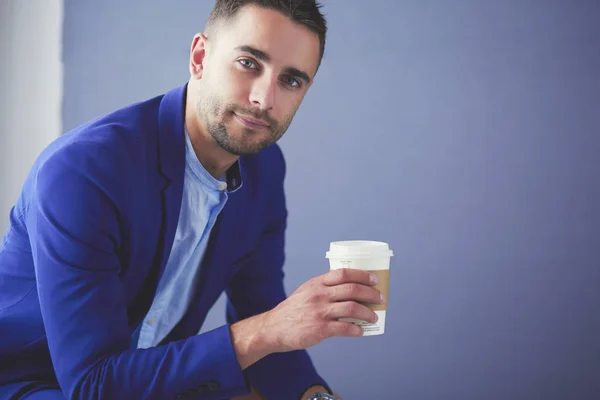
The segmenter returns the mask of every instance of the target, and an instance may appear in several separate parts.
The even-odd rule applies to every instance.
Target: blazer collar
[[[159,107],[158,118],[158,141],[159,169],[163,175],[172,181],[182,179],[185,166],[184,119],[185,106],[187,90],[187,84],[171,90],[164,95]]]

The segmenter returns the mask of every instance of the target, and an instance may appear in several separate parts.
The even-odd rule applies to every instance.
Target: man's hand
[[[352,318],[375,323],[378,315],[361,303],[370,303],[381,304],[383,301],[381,293],[373,287],[377,282],[375,276],[366,271],[353,269],[339,269],[311,279],[302,285],[284,301],[270,311],[241,321],[231,326],[231,333],[233,344],[240,366],[244,369],[269,354],[277,352],[285,352],[309,348],[328,338],[335,336],[357,337],[363,335],[363,329],[351,323],[338,321],[339,318]]]
[[[381,293],[373,287],[377,282],[375,276],[366,271],[351,269],[338,269],[312,279],[301,286],[288,298],[272,310],[264,314],[263,325],[263,332],[277,353],[309,348],[328,338],[335,336],[346,336],[355,337],[362,336],[363,332],[362,328],[349,322],[339,322],[338,318],[351,318],[368,321],[373,323],[377,321],[377,315],[367,307],[359,302],[380,304],[382,300]]]

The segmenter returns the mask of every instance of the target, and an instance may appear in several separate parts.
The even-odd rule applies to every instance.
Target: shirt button
[[[223,183],[220,183],[218,187],[220,191],[221,190],[225,190],[227,188],[227,184],[222,182]]]
[[[147,320],[147,322],[149,325],[153,325],[155,323],[155,319],[153,318],[151,318]]]

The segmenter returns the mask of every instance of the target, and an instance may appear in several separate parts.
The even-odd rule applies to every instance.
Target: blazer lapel
[[[171,251],[178,222],[181,206],[185,165],[184,114],[187,84],[166,93],[159,106],[158,123],[158,141],[159,169],[165,178],[167,183],[161,194],[163,210],[162,223],[162,237],[158,252],[159,261],[158,278],[160,280]]]

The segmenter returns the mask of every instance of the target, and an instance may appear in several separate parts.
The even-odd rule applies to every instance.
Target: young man
[[[353,270],[331,272],[307,281],[287,299],[283,290],[284,236],[287,215],[283,193],[284,161],[276,141],[284,134],[314,78],[323,55],[326,27],[317,3],[309,0],[218,0],[204,32],[195,36],[190,50],[190,82],[161,96],[120,110],[73,130],[52,143],[38,158],[11,213],[10,226],[0,246],[0,399],[224,399],[256,392],[269,399],[306,399],[315,393],[330,391],[325,382],[316,372],[305,350],[331,336],[361,336],[362,328],[337,320],[346,316],[375,322],[376,315],[359,302],[376,303],[382,300],[369,273]],[[227,325],[204,334],[197,334],[207,313],[223,290],[228,294]]]

